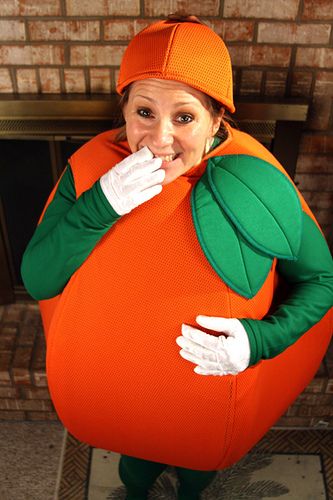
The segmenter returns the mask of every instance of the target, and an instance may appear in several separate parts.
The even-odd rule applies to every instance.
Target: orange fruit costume
[[[161,194],[120,219],[103,237],[72,277],[60,296],[40,303],[47,336],[47,370],[50,392],[60,418],[69,431],[78,438],[94,446],[149,460],[200,470],[216,470],[230,465],[239,459],[265,434],[313,377],[327,348],[331,335],[331,317],[329,313],[287,349],[271,359],[261,360],[237,376],[207,377],[195,375],[192,366],[180,357],[175,342],[182,323],[194,324],[198,314],[259,320],[269,313],[279,280],[274,242],[260,243],[260,231],[247,231],[224,186],[225,172],[233,172],[227,160],[244,161],[255,157],[259,166],[252,167],[292,186],[281,166],[265,148],[247,135],[228,127],[229,138],[203,158],[202,162],[164,188]],[[161,22],[143,31],[147,50],[141,50],[139,58],[135,39],[129,47],[120,72],[119,93],[131,82],[144,78],[167,78],[183,81],[211,95],[233,111],[231,73],[226,48],[217,36],[223,68],[212,67],[208,76],[207,61],[214,59],[211,44],[205,45],[206,27],[197,23],[195,38],[190,23],[169,23]],[[114,144],[115,131],[98,136],[78,150],[70,160],[78,197],[87,190],[111,167],[130,154],[126,141]],[[223,225],[248,252],[247,257],[258,263],[259,281],[249,275],[249,288],[236,268],[232,272],[225,262],[234,260],[230,253],[218,263],[219,253],[210,241],[211,232],[205,230],[205,212],[199,202],[212,192],[220,202],[208,207],[212,214],[218,205],[222,215],[215,226],[217,234]],[[296,258],[301,239],[301,217],[313,222],[313,216],[301,196],[292,188],[292,199],[299,204],[294,241],[289,259]],[[183,44],[193,49],[184,59]],[[250,262],[245,265],[245,271],[256,269]],[[288,220],[283,234],[288,234]]]

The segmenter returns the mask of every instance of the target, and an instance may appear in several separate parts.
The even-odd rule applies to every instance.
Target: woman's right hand
[[[107,172],[100,178],[100,182],[103,192],[114,210],[120,215],[128,213],[133,209],[157,195],[162,191],[162,183],[165,177],[165,171],[161,168],[162,158],[154,158],[152,153],[147,146],[136,152],[127,157]]]

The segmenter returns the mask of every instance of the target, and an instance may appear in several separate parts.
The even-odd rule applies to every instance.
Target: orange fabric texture
[[[77,438],[94,446],[149,460],[201,470],[213,470],[226,467],[241,458],[264,434],[312,379],[326,350],[330,335],[329,314],[297,342],[276,358],[259,363],[236,376],[212,377],[199,376],[193,372],[193,365],[180,357],[175,340],[183,322],[194,325],[197,314],[233,317],[261,318],[268,312],[276,285],[275,261],[261,291],[252,299],[245,299],[228,288],[211,268],[197,240],[191,217],[190,193],[205,167],[207,158],[214,155],[242,153],[255,155],[272,162],[272,156],[258,143],[242,133],[230,130],[230,138],[205,158],[202,163],[164,188],[161,194],[120,219],[101,240],[88,258],[74,274],[62,294],[57,298],[41,302],[44,324],[48,325],[47,372],[50,391],[56,409],[65,427]],[[96,137],[72,156],[71,163],[78,196],[105,172],[129,153],[127,143],[112,144],[115,132],[108,132]]]
[[[221,38],[213,31],[205,25],[189,22],[160,21],[149,26],[134,37],[126,50],[121,63],[117,87],[117,92],[121,94],[126,86],[135,81],[150,78],[154,78],[181,81],[209,95],[227,107],[230,112],[234,112],[233,95],[232,72],[230,57],[227,49]]]

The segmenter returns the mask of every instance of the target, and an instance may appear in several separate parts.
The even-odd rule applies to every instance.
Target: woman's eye
[[[193,118],[191,115],[187,114],[182,114],[184,115],[180,115],[177,120],[178,121],[181,123],[185,123],[184,124],[192,122]]]
[[[151,116],[151,111],[149,109],[145,108],[141,108],[137,110],[138,115],[142,117],[146,118]]]

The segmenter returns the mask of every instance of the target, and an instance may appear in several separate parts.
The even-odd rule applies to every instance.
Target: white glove
[[[130,212],[131,210],[152,198],[161,192],[162,188],[161,184],[165,177],[165,171],[160,169],[162,162],[162,158],[154,158],[152,152],[146,147],[145,147],[127,157],[103,175],[100,179],[100,183],[102,190],[112,207],[120,216]]]
[[[248,367],[250,358],[250,346],[248,336],[245,329],[240,321],[235,318],[212,317],[200,315],[196,319],[197,323],[201,326],[208,329],[223,333],[220,337],[216,337],[185,324],[182,325],[182,335],[175,340],[182,349],[179,354],[185,359],[198,365],[194,370],[197,374],[206,375],[219,375],[236,374],[243,371]]]

